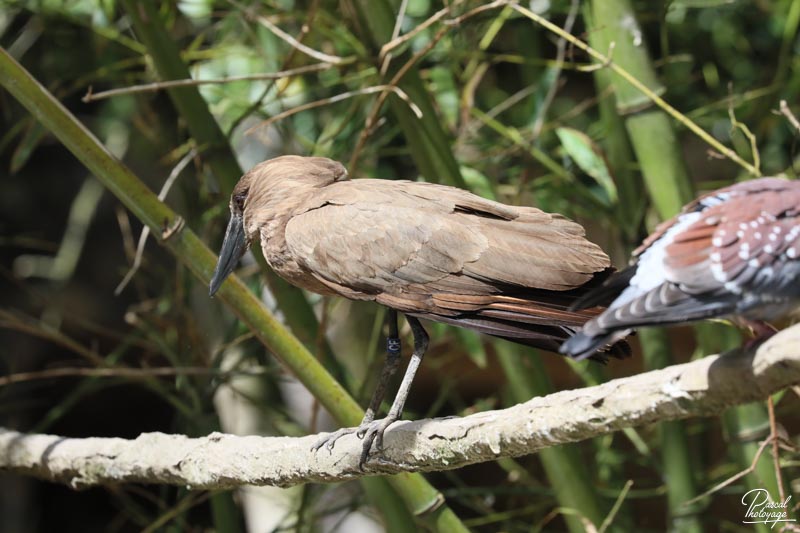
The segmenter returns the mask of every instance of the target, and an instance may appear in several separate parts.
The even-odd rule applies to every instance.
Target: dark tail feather
[[[637,265],[633,265],[621,271],[614,273],[609,277],[598,287],[581,296],[572,303],[568,309],[571,311],[577,311],[597,306],[608,307],[613,300],[628,286],[630,281],[636,273]]]
[[[608,363],[610,357],[617,359],[626,359],[632,355],[630,345],[624,340],[617,340],[613,341],[600,342],[576,360],[588,359],[603,364]],[[561,350],[565,343],[572,339],[576,335],[581,335],[570,328],[566,328],[566,336],[573,335],[568,338],[562,337],[557,340],[544,341],[541,339],[531,339],[520,337],[512,337],[500,335],[492,335],[499,338],[520,344],[557,353],[562,353]]]
[[[593,359],[604,353],[597,350],[602,350],[604,346],[612,345],[612,349],[619,346],[624,346],[627,351],[625,357],[630,356],[630,346],[624,341],[619,341],[631,332],[628,330],[616,330],[618,331],[606,332],[595,335],[591,335],[581,332],[577,333],[563,343],[559,349],[560,353],[575,360]]]
[[[452,317],[419,314],[414,316],[465,328],[520,344],[557,353],[564,342],[576,333],[577,328],[560,326],[549,326],[504,320],[492,317]],[[629,345],[624,341],[619,341],[610,346],[598,346],[599,352],[584,356],[598,362],[606,363],[610,357],[621,359],[628,358],[632,354]]]

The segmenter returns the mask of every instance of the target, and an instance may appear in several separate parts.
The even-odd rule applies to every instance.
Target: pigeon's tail
[[[603,349],[610,346],[612,350],[617,347],[624,345],[627,350],[627,355],[630,355],[630,349],[627,343],[620,340],[630,334],[630,330],[618,330],[611,332],[601,332],[593,334],[582,331],[578,332],[568,339],[560,346],[559,351],[561,354],[576,360],[582,360],[587,358],[594,359],[604,354]]]

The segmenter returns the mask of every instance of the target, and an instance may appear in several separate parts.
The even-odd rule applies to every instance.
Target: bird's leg
[[[746,351],[754,348],[762,343],[778,331],[775,327],[765,321],[757,320],[752,320],[741,318],[740,321],[742,323],[751,330],[753,337],[745,343],[743,347]]]
[[[356,433],[358,437],[362,438],[372,424],[384,398],[387,386],[399,365],[401,353],[401,344],[398,333],[397,311],[393,309],[388,309],[387,320],[389,330],[386,343],[386,357],[377,386],[371,398],[370,403],[360,424],[357,428],[342,428],[322,438],[315,443],[311,449],[315,451],[324,446],[332,450],[337,440],[347,434]]]
[[[397,311],[389,308],[387,318],[389,332],[386,341],[386,359],[382,369],[380,378],[361,423],[356,433],[359,438],[362,438],[375,418],[376,413],[379,411],[381,404],[385,396],[386,389],[392,377],[395,373],[399,365],[401,353],[401,343],[398,332],[397,315]]]
[[[417,370],[428,347],[429,337],[417,318],[410,316],[406,316],[414,338],[414,350],[402,381],[389,412],[385,418],[370,423],[367,432],[362,432],[359,428],[359,435],[365,435],[359,465],[362,469],[368,458],[371,447],[374,441],[379,452],[383,449],[383,438],[385,430],[394,422],[400,418]]]

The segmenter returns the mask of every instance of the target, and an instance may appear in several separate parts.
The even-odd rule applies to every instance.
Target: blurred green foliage
[[[660,218],[643,189],[641,156],[631,150],[604,67],[513,9],[470,0],[347,1],[313,0],[229,1],[189,0],[152,4],[194,80],[248,77],[304,68],[306,73],[199,85],[199,91],[242,168],[283,153],[324,155],[347,163],[353,176],[463,183],[474,192],[509,203],[533,205],[578,219],[621,267],[629,250]],[[6,93],[0,93],[0,169],[2,307],[0,314],[0,423],[20,429],[78,436],[130,436],[153,430],[200,435],[216,430],[293,435],[319,430],[324,419],[315,405],[293,391],[290,378],[239,323],[206,294],[189,272],[152,243],[146,244],[139,269],[118,298],[113,292],[133,263],[142,226],[109,195],[93,194],[86,170]],[[162,81],[154,58],[123,6],[112,0],[0,0],[0,44],[28,69],[156,192],[182,160],[186,164],[165,199],[207,243],[218,244],[225,221],[230,180],[214,163],[215,146],[191,133],[192,116],[182,115],[164,90],[146,90],[83,103],[84,94]],[[754,161],[751,143],[732,117],[755,135],[762,174],[796,177],[800,163],[800,134],[778,110],[781,99],[800,115],[800,1],[675,0],[631,3],[636,16],[619,36],[647,49],[664,97],[677,110],[748,161]],[[659,427],[622,432],[572,447],[543,467],[536,456],[427,475],[466,525],[480,531],[579,530],[586,516],[597,525],[624,494],[609,527],[619,530],[741,529],[741,495],[747,488],[776,482],[748,476],[703,500],[689,521],[672,507]],[[471,334],[432,324],[432,346],[408,406],[408,417],[462,414],[502,406],[549,387],[574,387],[640,371],[640,359],[598,367],[567,364],[554,355],[512,349]],[[118,487],[75,493],[20,478],[1,477],[0,484],[20,494],[18,506],[0,500],[0,528],[7,530],[241,530],[258,504],[233,494],[200,494],[177,488]],[[363,404],[381,361],[381,315],[377,308],[306,295],[331,346],[317,333],[304,341]],[[281,503],[269,508],[283,529],[331,530],[357,519],[400,529],[409,516],[389,517],[380,499],[394,496],[348,484],[340,487],[308,487],[263,498]],[[752,461],[752,442],[764,438],[763,414],[749,409],[750,433],[742,421],[696,420],[686,423],[686,467],[701,492],[732,475]],[[695,192],[747,178],[746,172],[670,119]],[[585,42],[599,38],[585,7],[563,0],[538,0],[523,5],[561,27],[575,15],[571,34]],[[103,366],[145,369],[141,376],[48,378],[48,368]],[[406,9],[392,33],[413,36],[381,55],[378,20],[395,21],[401,5]],[[678,360],[686,360],[695,348],[693,332],[680,328],[666,332]],[[567,488],[592,500],[591,506],[569,503],[548,478],[562,459]],[[777,406],[779,419],[794,437],[797,399],[786,393]],[[400,71],[407,100],[387,92],[387,106],[371,88],[388,83]],[[265,286],[256,263],[241,269],[255,292]],[[784,482],[790,490],[797,474],[796,462],[784,460]],[[159,378],[154,369],[193,368],[194,372]],[[292,312],[280,297],[274,308],[293,325]],[[663,138],[646,130],[641,137],[657,151]],[[34,371],[36,378],[9,384],[8,377]],[[411,101],[426,112],[415,119]],[[597,50],[615,59],[613,48]]]

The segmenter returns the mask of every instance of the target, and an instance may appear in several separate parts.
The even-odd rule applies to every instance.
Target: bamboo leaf
[[[616,186],[601,150],[588,135],[571,128],[564,127],[556,129],[556,133],[564,149],[578,166],[587,174],[593,178],[604,189],[609,204],[616,204],[618,197]]]

